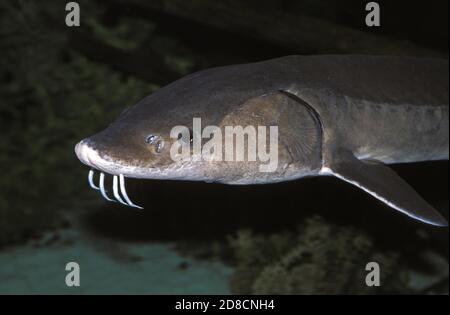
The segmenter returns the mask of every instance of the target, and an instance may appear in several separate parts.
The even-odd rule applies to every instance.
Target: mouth
[[[99,190],[101,194],[107,201],[118,202],[124,205],[136,208],[143,209],[143,208],[133,203],[130,199],[126,191],[125,178],[124,174],[120,173],[120,168],[112,161],[102,158],[96,150],[89,146],[88,142],[83,140],[75,146],[75,152],[79,160],[91,168],[88,174],[88,182],[91,188],[95,190]],[[110,197],[105,187],[105,173],[113,176],[112,192],[114,198]],[[95,184],[94,175],[95,177],[95,169],[100,172],[98,185]]]

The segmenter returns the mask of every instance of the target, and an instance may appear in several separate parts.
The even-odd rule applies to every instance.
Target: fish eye
[[[152,144],[156,142],[154,141],[156,141],[158,137],[154,135],[150,135],[146,138],[146,142],[149,144]]]
[[[164,147],[164,141],[161,137],[154,135],[148,135],[146,139],[146,143],[151,145],[153,146],[156,153],[161,153]]]

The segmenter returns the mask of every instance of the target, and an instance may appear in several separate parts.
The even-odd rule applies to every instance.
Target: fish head
[[[126,110],[111,124],[103,130],[80,141],[75,147],[75,151],[79,160],[91,168],[112,175],[122,175],[126,177],[150,179],[185,179],[189,180],[202,179],[202,166],[185,160],[178,160],[171,156],[171,148],[175,143],[184,142],[191,146],[190,140],[192,136],[189,120],[190,115],[182,111],[165,111],[158,110],[163,106],[153,106],[145,100],[145,104]],[[188,134],[183,139],[179,136],[171,137],[172,127],[186,124]],[[140,106],[155,109],[142,111]]]
[[[225,67],[198,72],[176,81],[152,94],[122,113],[115,121],[104,130],[79,142],[74,149],[78,157],[84,164],[107,174],[148,179],[205,181],[233,184],[250,184],[275,182],[309,175],[320,168],[320,127],[308,108],[288,93],[281,92],[264,73],[255,72],[252,65]],[[214,138],[214,145],[209,147],[209,156],[204,144]],[[196,119],[201,120],[200,125],[196,127]],[[242,147],[237,144],[241,138]]]

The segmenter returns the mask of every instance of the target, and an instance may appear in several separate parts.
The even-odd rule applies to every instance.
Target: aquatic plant
[[[391,251],[379,251],[370,236],[363,231],[349,226],[340,226],[326,221],[320,217],[314,216],[306,220],[301,224],[296,232],[286,232],[267,236],[254,234],[247,230],[241,231],[230,241],[236,260],[237,268],[231,282],[232,292],[238,294],[352,294],[405,293],[409,292],[407,281],[407,274],[403,271],[400,256]],[[381,277],[382,287],[368,287],[365,283],[366,272],[365,267],[370,260],[379,263],[382,269]]]
[[[66,46],[66,38],[64,32],[50,32],[42,14],[52,10],[52,6],[41,5],[36,3],[6,1],[1,4],[0,28],[2,33],[0,68],[0,130],[2,135],[0,139],[0,164],[2,176],[0,180],[0,244],[23,239],[44,228],[54,226],[67,208],[76,208],[90,203],[82,182],[85,177],[84,170],[73,155],[73,147],[78,140],[100,129],[113,120],[124,107],[132,105],[143,96],[154,90],[155,86],[131,77],[126,77],[102,65],[92,62]]]

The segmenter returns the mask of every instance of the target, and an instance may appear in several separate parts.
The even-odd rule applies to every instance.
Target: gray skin
[[[104,173],[128,177],[171,180],[197,180],[230,184],[258,184],[279,182],[309,176],[331,175],[357,186],[393,208],[414,218],[433,225],[446,226],[447,220],[416,193],[413,189],[385,164],[449,159],[448,60],[356,55],[342,56],[323,55],[319,56],[291,56],[255,63],[214,68],[191,74],[164,87],[123,112],[109,127],[99,133],[80,142],[75,150],[81,162]],[[191,127],[194,116],[202,118],[202,128],[208,125],[223,127],[227,125],[255,126],[262,125],[279,127],[278,166],[275,172],[265,173],[258,170],[260,162],[174,161],[169,155],[170,147],[175,140],[169,137],[171,128],[179,124]],[[150,144],[145,141],[150,134],[164,141],[157,151],[154,143]]]

